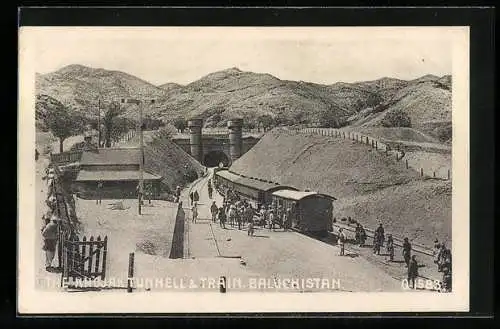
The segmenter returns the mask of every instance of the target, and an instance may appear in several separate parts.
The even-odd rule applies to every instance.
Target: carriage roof
[[[251,177],[247,177],[240,175],[234,173],[227,170],[221,170],[215,174],[230,181],[236,184],[252,188],[257,190],[266,191],[270,191],[278,189],[285,189],[296,190],[298,189],[288,186],[281,185],[277,183],[261,180]]]
[[[273,196],[296,201],[299,201],[306,198],[313,197],[327,199],[335,200],[337,199],[333,197],[328,195],[316,192],[309,192],[301,191],[287,190],[283,189],[285,190],[280,190],[272,193]]]

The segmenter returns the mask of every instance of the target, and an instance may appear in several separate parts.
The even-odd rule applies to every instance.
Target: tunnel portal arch
[[[203,164],[207,167],[217,167],[222,162],[226,168],[230,163],[230,158],[225,152],[217,150],[213,150],[215,151],[210,151],[204,154],[203,157]]]

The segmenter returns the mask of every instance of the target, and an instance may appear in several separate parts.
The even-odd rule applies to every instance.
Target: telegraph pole
[[[98,101],[98,121],[97,125],[98,133],[98,148],[101,148],[101,131],[100,116],[101,104],[101,100],[99,96]]]
[[[140,173],[138,191],[138,214],[141,215],[142,213],[142,203],[144,188],[144,154],[143,131],[143,101],[136,99],[129,99],[125,102],[131,103],[138,105],[139,109],[139,123],[138,130],[139,128],[140,146],[140,162],[139,160]],[[155,102],[154,100],[151,100],[151,104]],[[122,99],[122,104],[126,100]]]
[[[144,157],[143,136],[143,105],[142,101],[138,101],[140,117],[139,123],[140,143],[140,156],[141,154],[140,163],[140,170],[139,191],[139,206],[138,210],[140,216],[141,215],[142,207],[142,200],[144,188]]]

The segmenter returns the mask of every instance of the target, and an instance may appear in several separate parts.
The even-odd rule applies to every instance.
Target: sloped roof
[[[83,152],[80,162],[81,165],[106,165],[129,164],[140,164],[140,148],[103,148],[95,151],[87,151]]]
[[[115,171],[111,170],[107,171],[91,171],[81,170],[78,174],[76,181],[131,181],[139,180],[140,176],[140,171],[127,171],[119,170]],[[144,172],[143,176],[145,180],[156,180],[161,179],[161,177],[150,173]]]

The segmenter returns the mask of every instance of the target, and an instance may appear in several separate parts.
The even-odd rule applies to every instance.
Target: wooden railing
[[[51,163],[55,164],[68,163],[80,161],[83,151],[79,150],[75,151],[70,151],[61,153],[53,154],[50,155]]]

